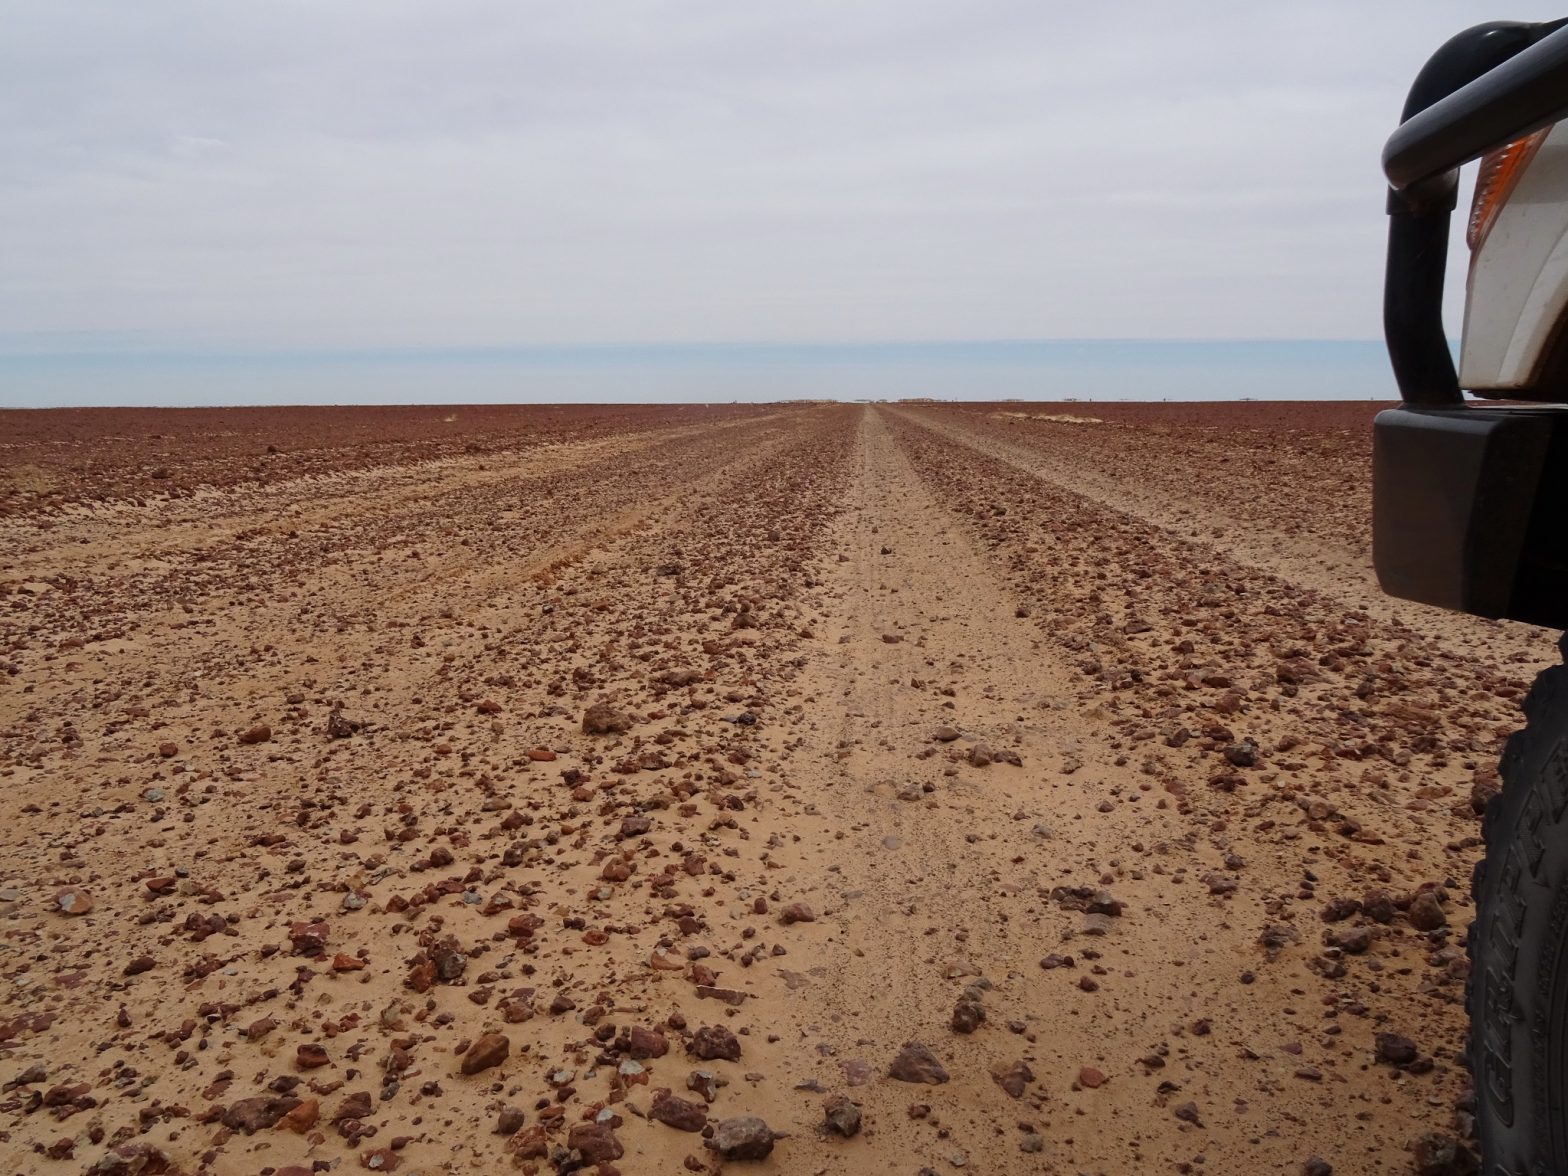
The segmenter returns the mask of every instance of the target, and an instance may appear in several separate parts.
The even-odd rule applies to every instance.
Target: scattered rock
[[[724,1026],[704,1026],[696,1031],[687,1050],[702,1060],[718,1060],[739,1061],[741,1054],[741,1046],[736,1036]]]
[[[1416,1060],[1419,1052],[1415,1043],[1409,1038],[1393,1032],[1381,1032],[1376,1035],[1375,1046],[1375,1057],[1378,1062],[1396,1067],[1405,1066]]]
[[[591,1164],[605,1164],[621,1158],[625,1150],[608,1123],[594,1122],[575,1124],[568,1134],[568,1147],[580,1153],[584,1161]]]
[[[461,1072],[466,1075],[472,1075],[500,1064],[506,1060],[510,1053],[510,1040],[506,1035],[498,1033],[487,1033],[475,1040],[463,1055],[461,1065]]]
[[[1351,927],[1335,927],[1324,932],[1324,943],[1328,946],[1335,947],[1349,954],[1364,954],[1373,943],[1374,933],[1372,928],[1365,926],[1353,926]]]
[[[1224,757],[1233,767],[1246,768],[1254,767],[1257,763],[1259,748],[1258,744],[1250,738],[1226,747],[1223,752]]]
[[[1386,890],[1372,889],[1367,892],[1362,901],[1362,908],[1366,915],[1378,923],[1386,925],[1393,922],[1397,914],[1397,907],[1392,897]]]
[[[1017,1099],[1021,1097],[1035,1078],[1034,1072],[1024,1060],[1018,1060],[1004,1067],[1000,1066],[992,1068],[992,1076],[997,1085],[1012,1098]]]
[[[929,1048],[919,1042],[912,1041],[905,1043],[890,1065],[889,1076],[897,1080],[912,1083],[943,1084],[949,1081],[949,1074]]]
[[[326,734],[333,739],[348,739],[364,728],[365,724],[360,721],[352,720],[344,716],[340,708],[334,708],[329,714],[326,726]]]
[[[319,1101],[315,1098],[309,1098],[304,1100],[281,1117],[276,1126],[302,1135],[313,1128],[318,1123],[320,1112]]]
[[[1410,925],[1418,931],[1431,932],[1447,926],[1448,922],[1447,917],[1435,893],[1429,890],[1424,890],[1417,894],[1411,902],[1407,914]]]
[[[642,1026],[635,1026],[629,1031],[628,1038],[627,1053],[634,1059],[644,1060],[663,1057],[668,1053],[668,1043],[664,1035],[656,1030]]]
[[[330,932],[328,924],[322,922],[298,923],[291,924],[289,932],[290,943],[295,953],[308,956],[318,956],[324,951]]]
[[[1424,1133],[1410,1145],[1416,1176],[1474,1176],[1480,1166],[1473,1153],[1464,1145],[1449,1135],[1436,1131]]]
[[[771,1154],[776,1139],[783,1138],[775,1134],[761,1118],[748,1115],[725,1120],[718,1125],[708,1145],[725,1160],[761,1160]]]
[[[655,1120],[678,1130],[690,1132],[700,1132],[707,1124],[707,1114],[704,1106],[676,1097],[666,1088],[655,1092],[649,1114]]]
[[[51,903],[52,909],[63,915],[74,916],[87,914],[94,909],[94,900],[86,890],[74,886],[61,889],[54,896]]]
[[[824,1127],[826,1131],[835,1133],[845,1138],[852,1138],[860,1133],[862,1125],[862,1114],[859,1108],[844,1095],[832,1095],[824,1102]]]
[[[248,1135],[257,1131],[274,1127],[282,1117],[300,1104],[302,1100],[290,1096],[262,1095],[239,1100],[228,1107],[221,1116],[221,1122],[228,1128]]]
[[[175,1173],[175,1169],[168,1155],[155,1145],[143,1142],[126,1142],[113,1147],[87,1170],[89,1176],[162,1176]]]
[[[606,702],[592,704],[586,711],[582,721],[582,731],[587,734],[596,735],[623,733],[628,732],[633,724],[630,716],[616,709]]]
[[[1324,922],[1338,922],[1351,917],[1361,912],[1363,903],[1353,898],[1341,897],[1332,900],[1325,905],[1321,912],[1321,917]]]
[[[963,998],[956,1003],[951,1019],[951,1028],[956,1032],[962,1034],[972,1034],[986,1019],[985,1010],[978,1000]]]

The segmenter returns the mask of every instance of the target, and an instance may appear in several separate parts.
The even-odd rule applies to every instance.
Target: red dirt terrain
[[[1468,888],[1498,751],[1531,676],[1552,657],[1549,635],[1382,599],[1367,567],[1370,405],[935,405],[303,409],[0,414],[0,984],[0,1173],[616,1172],[1465,1173],[1469,1081],[1461,1060]]]

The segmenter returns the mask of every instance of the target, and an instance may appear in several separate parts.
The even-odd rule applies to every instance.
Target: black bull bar
[[[1568,409],[1542,406],[1472,406],[1465,403],[1441,315],[1450,223],[1462,164],[1568,116],[1568,19],[1541,24],[1495,23],[1477,26],[1447,41],[1429,60],[1410,89],[1401,124],[1385,145],[1383,165],[1388,181],[1389,234],[1384,301],[1384,334],[1403,405],[1378,415],[1374,427],[1374,561],[1382,589],[1392,595],[1478,615],[1568,629]]]

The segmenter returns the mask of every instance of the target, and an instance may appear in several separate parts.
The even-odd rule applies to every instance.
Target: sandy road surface
[[[175,495],[148,494],[140,466],[117,468],[113,491],[12,506],[0,561],[0,932],[0,1172],[556,1171],[1100,1172],[1413,1171],[1411,1145],[1428,1133],[1465,1133],[1462,1010],[1467,884],[1497,748],[1529,677],[1551,652],[1543,635],[1383,605],[1358,569],[1357,490],[1348,466],[1280,492],[1332,434],[1310,421],[1278,453],[1245,439],[1229,502],[1216,490],[1214,420],[1150,431],[937,407],[781,406],[699,419],[570,420],[508,447],[386,442],[392,461],[314,459],[295,476],[216,475]],[[759,1138],[725,1122],[756,1115],[782,1136],[763,1160]]]

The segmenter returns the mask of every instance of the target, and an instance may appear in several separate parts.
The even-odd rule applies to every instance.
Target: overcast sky
[[[1045,0],[719,0],[528,2],[513,0],[0,1],[0,351],[411,348],[601,342],[1128,338],[1376,338],[1384,224],[1378,154],[1416,69],[1441,39],[1479,19],[1555,16],[1546,6],[1516,2],[1506,13],[1455,2],[1050,3]]]

